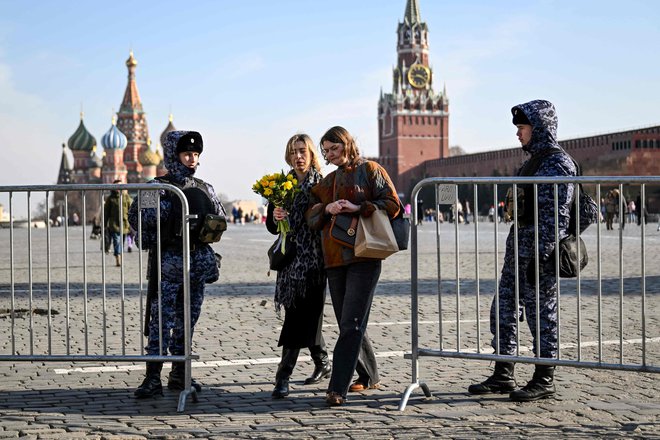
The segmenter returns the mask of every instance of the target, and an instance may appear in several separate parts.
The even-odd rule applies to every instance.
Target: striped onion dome
[[[80,123],[78,127],[74,133],[69,139],[67,143],[70,150],[75,151],[92,151],[95,146],[96,148],[96,140],[94,137],[86,128],[83,121],[83,114],[81,111],[81,118]]]
[[[164,145],[167,134],[172,131],[175,131],[176,129],[173,124],[173,116],[171,113],[169,116],[169,121],[167,126],[160,136],[160,146]]]
[[[159,165],[162,159],[161,158],[157,151],[151,148],[151,139],[148,139],[147,143],[147,147],[142,150],[139,155],[139,159],[140,163],[144,166],[155,166]]]
[[[127,139],[125,135],[117,128],[116,123],[116,119],[114,115],[112,121],[112,125],[110,129],[103,136],[101,142],[104,149],[116,150],[119,149],[125,149],[127,145]]]

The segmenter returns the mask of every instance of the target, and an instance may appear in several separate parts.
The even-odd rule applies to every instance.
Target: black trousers
[[[366,332],[369,315],[374,293],[381,271],[382,263],[380,259],[366,262],[359,262],[336,268],[327,269],[329,286],[334,310],[339,327],[339,335],[333,353],[333,369],[328,391],[338,393],[346,397],[354,372],[357,368],[359,380],[368,386],[379,381],[375,356]]]

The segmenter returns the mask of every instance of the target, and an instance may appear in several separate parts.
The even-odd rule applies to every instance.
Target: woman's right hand
[[[273,212],[273,216],[275,220],[276,221],[280,221],[285,219],[288,217],[288,213],[284,208],[276,207],[275,207]]]

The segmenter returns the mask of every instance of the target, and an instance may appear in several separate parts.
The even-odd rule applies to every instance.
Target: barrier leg
[[[193,402],[196,403],[198,402],[198,397],[197,392],[195,388],[191,386],[190,388],[182,391],[179,396],[179,400],[177,408],[177,412],[183,412],[185,409],[186,400],[189,394],[191,397]]]
[[[431,398],[432,395],[426,383],[418,381],[409,385],[406,389],[398,407],[398,411],[404,411],[407,405],[409,398],[411,394],[417,387],[421,387],[423,391],[426,398]]]

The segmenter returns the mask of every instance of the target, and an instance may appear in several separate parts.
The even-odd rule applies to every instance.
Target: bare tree
[[[464,155],[467,153],[465,151],[461,146],[458,145],[449,147],[449,157],[459,156]]]
[[[36,208],[33,209],[32,214],[33,220],[36,220],[47,221],[48,217],[48,211],[47,202],[46,200],[42,200],[37,204]]]

